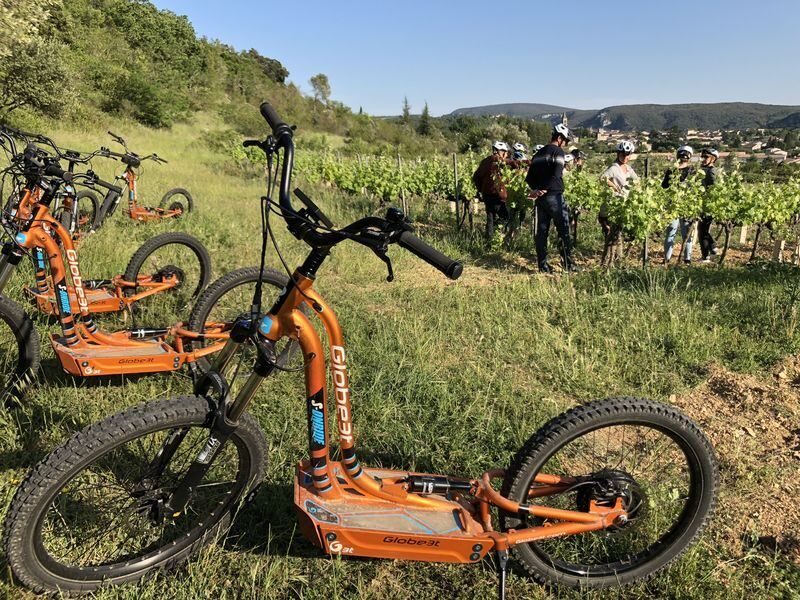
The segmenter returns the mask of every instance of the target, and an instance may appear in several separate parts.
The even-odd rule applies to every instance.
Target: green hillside
[[[800,122],[800,107],[750,103],[732,102],[707,104],[700,103],[667,105],[648,104],[613,106],[597,110],[585,110],[537,104],[504,104],[458,109],[451,114],[458,115],[464,114],[477,116],[504,115],[542,120],[550,120],[565,112],[573,126],[629,130],[700,129],[711,129],[786,128],[797,127]]]

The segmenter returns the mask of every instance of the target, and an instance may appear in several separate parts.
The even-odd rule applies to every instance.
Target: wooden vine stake
[[[409,209],[406,197],[404,185],[403,170],[402,163],[402,159],[399,152],[397,156],[398,167],[400,182],[400,186],[401,206],[404,214],[408,216],[408,211]]]

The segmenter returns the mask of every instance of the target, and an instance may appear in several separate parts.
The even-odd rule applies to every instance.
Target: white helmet
[[[567,126],[562,123],[559,123],[554,126],[552,133],[553,137],[559,135],[568,140],[572,140],[572,135]]]
[[[705,148],[707,149],[703,149],[702,154],[705,155],[709,155],[719,159],[720,154],[719,151],[714,148]]]
[[[694,152],[693,147],[686,145],[681,145],[677,150],[676,154],[678,158],[684,157],[689,158],[693,157]]]
[[[513,149],[518,152],[526,153],[528,150],[525,144],[519,143],[520,142],[513,144]]]
[[[566,154],[565,153],[564,159],[566,164],[572,163],[574,159],[574,155],[570,153]]]
[[[537,152],[543,148],[544,148],[544,145],[540,144],[539,144],[535,146],[534,150]]]
[[[628,140],[623,140],[618,143],[616,148],[617,152],[626,154],[627,155],[633,154],[635,151],[635,145],[632,141]]]
[[[509,151],[509,147],[507,143],[503,141],[497,141],[493,142],[492,147],[495,151],[504,151],[508,152]]]

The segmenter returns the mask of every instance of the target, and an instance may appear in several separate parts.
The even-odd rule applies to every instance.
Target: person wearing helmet
[[[586,153],[581,150],[577,148],[573,148],[570,153],[573,157],[573,162],[571,166],[572,169],[579,172],[581,171],[585,163],[586,157]]]
[[[508,210],[509,214],[506,229],[505,245],[510,247],[518,231],[527,218],[527,210],[525,206],[516,205]],[[527,155],[528,149],[525,144],[517,142],[513,146],[513,153],[512,158],[521,165],[525,166],[529,164],[529,160]]]
[[[516,161],[509,158],[509,147],[507,143],[502,141],[495,141],[492,145],[492,154],[482,160],[472,177],[473,182],[485,206],[487,216],[486,229],[487,244],[491,244],[494,237],[495,227],[501,222],[507,221],[509,217],[506,202],[508,195],[502,176],[502,166],[508,165],[514,168],[522,168],[528,161]]]
[[[567,156],[573,158],[567,162],[567,170],[571,172],[580,173],[584,165],[586,156],[584,152],[577,148],[573,148]],[[572,239],[573,244],[577,244],[577,232],[579,217],[585,208],[579,204],[568,202],[570,206],[570,218],[569,222]]]
[[[698,226],[698,231],[703,263],[711,263],[711,256],[715,256],[717,252],[714,239],[710,232],[713,219],[712,215],[703,215],[700,220]],[[719,152],[713,148],[707,148],[702,151],[701,158],[701,167],[705,173],[703,181],[703,185],[706,190],[715,184],[718,176],[716,164],[719,157]]]
[[[631,185],[639,181],[639,177],[629,163],[632,155],[635,151],[635,144],[628,140],[621,140],[616,147],[616,160],[603,173],[601,177],[612,190],[613,195],[622,198],[627,197]],[[618,224],[611,221],[608,216],[608,207],[604,202],[599,209],[598,220],[604,236],[604,248],[601,260],[601,267],[611,263],[619,258],[620,250],[622,227]]]
[[[563,195],[564,190],[563,175],[566,162],[563,148],[570,140],[572,136],[567,126],[559,122],[553,129],[550,143],[538,150],[532,159],[526,181],[533,191],[531,195],[536,201],[537,228],[535,234],[535,241],[538,267],[541,272],[550,273],[552,269],[547,260],[547,245],[551,222],[554,222],[560,238],[563,253],[562,260],[564,268],[567,272],[576,271],[572,258],[572,247],[569,226],[569,210]]]
[[[681,217],[670,222],[665,231],[664,252],[664,265],[668,264],[672,257],[678,230],[680,229],[683,242],[683,259],[685,264],[691,264],[693,228],[693,220]],[[678,161],[677,170],[680,183],[684,182],[695,172],[690,162],[694,152],[692,146],[683,145],[678,148],[676,155]],[[672,185],[675,174],[673,169],[667,169],[662,182],[662,188],[667,189]]]

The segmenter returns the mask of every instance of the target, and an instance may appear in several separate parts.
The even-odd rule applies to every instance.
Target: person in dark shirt
[[[568,201],[570,208],[570,225],[571,237],[573,244],[577,244],[577,229],[580,214],[584,211],[584,207],[575,203],[573,198],[573,201]],[[586,153],[576,147],[569,151],[573,158],[572,162],[567,165],[567,170],[579,173],[583,170],[586,158]]]
[[[562,259],[565,270],[569,272],[576,270],[572,258],[572,247],[569,226],[569,210],[563,195],[564,190],[563,175],[566,162],[563,148],[572,137],[566,125],[559,124],[554,127],[550,143],[537,151],[532,160],[526,181],[532,190],[532,197],[536,199],[537,223],[535,238],[538,268],[542,272],[552,272],[552,268],[547,261],[547,245],[551,221],[555,223],[561,242],[563,254]]]
[[[710,232],[713,219],[711,215],[703,215],[700,220],[698,227],[699,239],[701,250],[703,263],[711,263],[711,256],[715,256],[717,252],[714,239]],[[708,148],[703,150],[701,155],[702,159],[701,166],[705,173],[703,184],[704,188],[708,189],[716,183],[717,173],[716,163],[719,157],[719,152],[713,148]]]
[[[672,256],[676,237],[679,227],[683,240],[684,263],[688,265],[691,263],[693,228],[693,220],[681,217],[673,220],[667,227],[665,231],[664,254],[664,265],[668,264]],[[682,183],[695,172],[691,165],[690,161],[693,155],[693,148],[685,145],[678,148],[677,152],[679,179]],[[673,169],[667,169],[662,184],[662,188],[667,189],[672,185]]]
[[[500,141],[495,141],[492,146],[493,152],[481,162],[472,177],[473,182],[485,205],[487,217],[486,230],[487,244],[491,244],[494,236],[495,226],[501,222],[506,222],[509,217],[506,202],[508,195],[502,175],[502,168],[506,165],[516,168],[521,168],[528,161],[516,161],[508,158],[509,148],[506,142]]]

